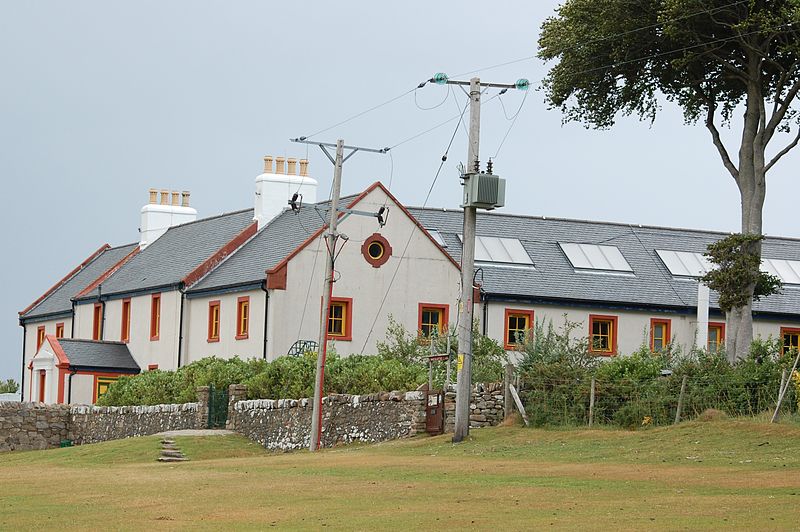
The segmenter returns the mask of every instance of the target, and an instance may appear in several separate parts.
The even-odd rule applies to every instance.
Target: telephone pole
[[[356,211],[349,209],[339,209],[339,203],[341,188],[342,167],[345,161],[358,151],[366,151],[376,153],[386,153],[389,148],[375,149],[352,146],[345,146],[343,140],[339,139],[335,145],[328,143],[308,141],[306,137],[300,137],[291,141],[301,143],[318,145],[334,165],[334,172],[328,226],[325,238],[326,247],[328,255],[323,283],[323,296],[316,367],[312,419],[309,450],[313,452],[319,449],[321,444],[322,422],[322,397],[324,386],[325,363],[327,352],[328,327],[335,269],[336,247],[339,237],[337,229],[339,214],[345,212],[352,214],[378,217],[379,224],[383,225],[382,212],[372,213]],[[336,146],[335,156],[332,158],[327,148]],[[344,157],[344,149],[352,150]]]
[[[472,351],[473,293],[474,260],[476,233],[476,215],[477,207],[490,209],[503,204],[493,205],[481,205],[480,201],[475,201],[470,190],[470,179],[481,173],[479,160],[481,91],[483,87],[501,88],[504,92],[511,88],[526,90],[529,85],[528,80],[522,79],[513,84],[481,83],[479,77],[474,77],[468,81],[449,80],[445,74],[437,74],[428,81],[438,84],[469,85],[470,117],[469,138],[466,167],[462,175],[464,190],[464,213],[461,267],[462,273],[461,285],[462,289],[460,304],[458,326],[458,345],[455,426],[452,442],[456,443],[460,442],[469,435],[469,416],[470,408]],[[487,172],[491,174],[491,166]]]

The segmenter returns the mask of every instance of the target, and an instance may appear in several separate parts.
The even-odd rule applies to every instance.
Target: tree
[[[611,127],[619,114],[654,120],[662,97],[681,106],[687,123],[704,123],[725,168],[739,188],[741,201],[741,232],[746,235],[761,235],[767,172],[799,143],[800,129],[792,124],[798,116],[795,107],[800,86],[800,0],[566,0],[554,16],[544,22],[539,41],[539,58],[557,61],[543,82],[548,102],[563,111],[565,121],[578,121],[600,129]],[[752,283],[744,289],[749,296],[741,306],[732,308],[726,314],[728,329],[726,349],[737,358],[745,357],[752,341],[752,297],[756,287]],[[719,124],[727,125],[736,110],[742,110],[741,137],[737,154],[733,157],[719,135]],[[773,146],[780,131],[791,135],[778,147]],[[760,239],[747,246],[760,258]]]

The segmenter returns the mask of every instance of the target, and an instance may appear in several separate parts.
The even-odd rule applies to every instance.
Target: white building
[[[24,311],[19,319],[25,331],[22,356],[23,400],[93,402],[110,380],[134,370],[123,354],[127,351],[138,370],[162,369],[171,370],[206,356],[273,359],[286,354],[296,342],[317,340],[326,250],[323,234],[327,202],[316,203],[316,182],[307,175],[307,161],[301,161],[298,175],[294,159],[265,158],[265,172],[256,178],[255,208],[197,220],[186,194],[167,191],[151,191],[150,203],[142,209],[142,241],[114,248],[103,246]],[[626,355],[645,343],[658,350],[670,342],[687,349],[699,340],[713,350],[725,340],[724,320],[711,293],[709,318],[698,305],[698,276],[707,266],[701,255],[707,244],[726,236],[721,233],[479,212],[475,278],[480,292],[473,310],[482,330],[511,350],[537,320],[581,322],[577,335],[589,338],[597,356]],[[384,339],[390,315],[409,330],[441,330],[458,320],[461,210],[406,208],[378,182],[359,194],[343,198],[340,206],[370,213],[385,206],[391,215],[383,228],[371,217],[344,214],[338,228],[347,238],[339,251],[329,326],[330,338],[340,354],[376,352],[376,342]],[[783,293],[765,298],[754,305],[755,334],[782,338],[788,347],[800,345],[800,240],[767,237],[763,245],[764,268],[779,275],[786,284]],[[93,372],[71,360],[68,351],[76,346],[59,338],[83,339],[80,348],[91,352]],[[294,193],[302,195],[304,206],[295,213],[287,205]],[[59,345],[69,361],[58,359]]]

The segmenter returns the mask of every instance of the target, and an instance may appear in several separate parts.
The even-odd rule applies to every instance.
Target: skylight
[[[617,247],[593,244],[573,243],[558,243],[575,269],[612,271],[627,272],[632,272],[633,270]]]
[[[447,248],[447,245],[439,231],[434,229],[428,229],[426,228],[427,231],[436,242],[438,244],[443,248]]]
[[[657,248],[656,252],[664,263],[672,275],[680,277],[699,277],[704,275],[712,269],[712,265],[707,258],[700,253],[665,250],[658,250]]]
[[[766,272],[779,277],[784,284],[800,284],[800,261],[780,259],[773,259],[763,258],[761,265],[761,269]]]
[[[487,236],[477,236],[475,246],[475,262],[486,262],[527,265],[533,265],[533,262],[521,243],[518,239],[503,238]],[[459,234],[459,239],[463,241],[463,236]]]

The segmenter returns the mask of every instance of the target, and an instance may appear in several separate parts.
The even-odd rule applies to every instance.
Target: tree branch
[[[794,82],[777,108],[773,113],[765,129],[764,142],[764,147],[768,144],[772,137],[777,127],[785,116],[794,100],[800,90],[800,77],[794,81]],[[775,96],[777,104],[780,96],[777,92]]]
[[[781,158],[799,144],[800,140],[800,127],[798,127],[798,131],[794,138],[792,142],[774,156],[766,166],[764,171],[765,173]]]
[[[733,163],[722,141],[718,130],[714,122],[716,106],[712,98],[707,98],[707,106],[708,110],[706,120],[706,126],[711,133],[713,142],[719,153],[725,167],[729,172],[738,185],[739,171]]]

